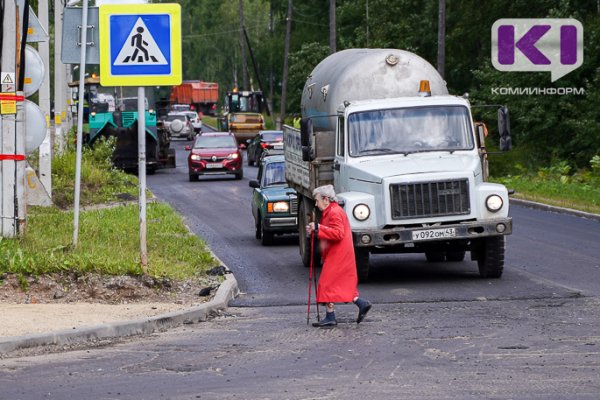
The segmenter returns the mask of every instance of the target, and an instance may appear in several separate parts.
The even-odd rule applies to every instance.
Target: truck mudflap
[[[391,246],[402,245],[410,243],[443,241],[454,240],[471,240],[486,237],[508,235],[512,233],[512,218],[500,218],[496,219],[483,221],[469,221],[456,224],[424,226],[401,227],[385,229],[371,230],[357,230],[353,231],[353,239],[355,247]]]

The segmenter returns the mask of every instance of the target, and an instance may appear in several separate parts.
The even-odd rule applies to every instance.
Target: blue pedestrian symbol
[[[166,14],[151,14],[147,15],[110,15],[110,27],[111,31],[110,46],[111,74],[116,75],[163,75],[171,73],[170,30],[170,16]]]

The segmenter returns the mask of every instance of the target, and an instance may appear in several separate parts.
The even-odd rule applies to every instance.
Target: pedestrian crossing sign
[[[104,86],[159,86],[164,85],[173,86],[181,84],[182,80],[181,53],[181,9],[179,4],[107,4],[99,6],[100,53],[100,83]]]

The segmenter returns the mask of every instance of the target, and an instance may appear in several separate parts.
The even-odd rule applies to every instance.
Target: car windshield
[[[352,114],[348,117],[349,155],[355,157],[388,154],[405,154],[417,152],[469,150],[473,148],[473,143],[467,108],[460,106],[429,106],[425,107],[406,108],[360,112]]]
[[[193,148],[236,148],[237,146],[236,142],[234,138],[230,136],[204,136],[202,135],[197,137]]]
[[[194,112],[187,112],[186,115],[191,119],[197,119],[198,115]]]
[[[186,116],[184,115],[168,115],[166,119],[166,121],[172,122],[172,121],[176,120],[180,120],[185,121]]]
[[[286,184],[285,175],[285,162],[272,162],[265,165],[265,169],[263,175],[263,186],[269,186]]]
[[[273,132],[263,132],[262,135],[262,140],[268,142],[282,141],[283,139],[283,132],[281,131],[275,131]]]

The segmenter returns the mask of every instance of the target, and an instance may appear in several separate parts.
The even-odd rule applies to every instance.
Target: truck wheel
[[[363,249],[355,248],[355,256],[357,273],[359,282],[364,282],[368,280],[369,270],[370,267],[369,262],[369,251]]]
[[[477,258],[479,273],[482,278],[500,278],[503,272],[505,253],[505,236],[498,236],[496,237],[491,237],[483,238],[480,242],[477,251]]]
[[[425,254],[426,258],[428,262],[443,262],[445,258],[445,253],[442,251],[426,251]]]
[[[264,229],[264,224],[260,223],[261,239],[261,243],[263,246],[267,246],[273,244],[274,235],[272,232],[266,231]]]
[[[465,256],[465,251],[448,251],[446,254],[446,260],[452,262],[460,262],[464,260]]]
[[[303,265],[308,269],[310,266],[310,260],[311,248],[310,237],[306,233],[305,228],[308,223],[307,215],[313,211],[313,207],[309,202],[311,201],[303,197],[299,207],[298,216],[299,249]],[[315,248],[313,254],[313,266],[318,267],[320,264],[320,255],[319,251],[318,240],[315,240]]]

